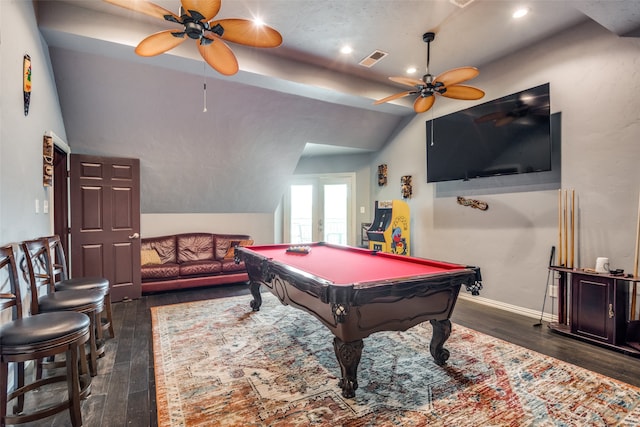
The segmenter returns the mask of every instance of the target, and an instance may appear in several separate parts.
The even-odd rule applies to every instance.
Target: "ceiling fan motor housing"
[[[189,21],[184,23],[185,27],[185,31],[188,36],[192,39],[200,39],[204,32],[204,28],[203,25],[198,22]]]
[[[435,33],[433,32],[427,32],[423,34],[423,41],[427,43],[428,43],[434,40],[435,38]]]

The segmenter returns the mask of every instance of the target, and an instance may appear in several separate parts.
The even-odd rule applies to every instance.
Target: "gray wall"
[[[48,234],[51,230],[51,215],[42,213],[43,201],[50,198],[50,190],[42,186],[42,146],[44,132],[51,131],[64,139],[66,135],[47,49],[38,32],[32,1],[0,1],[0,88],[0,245]],[[32,88],[30,112],[26,118],[23,111],[23,93],[22,89],[23,57],[25,53],[31,55],[32,67]],[[36,199],[40,207],[40,213],[35,213]]]
[[[640,55],[640,40],[636,38],[619,38],[591,21],[485,67],[472,83],[488,92],[483,102],[548,82],[551,88],[551,111],[562,115],[562,152],[561,185],[563,189],[575,189],[577,202],[577,242],[576,266],[594,268],[596,256],[610,257],[611,266],[632,273],[640,177],[640,98],[640,80],[637,72]],[[375,183],[375,164],[388,163],[389,186],[372,188],[371,200],[398,199],[400,175],[413,175],[413,198],[409,202],[412,212],[412,253],[418,256],[481,266],[485,287],[480,296],[495,304],[533,314],[542,307],[551,245],[557,245],[558,190],[522,191],[527,188],[506,189],[497,186],[472,197],[489,203],[489,210],[483,211],[458,205],[455,196],[467,196],[471,193],[461,190],[456,194],[440,195],[436,184],[426,184],[425,120],[474,105],[470,102],[438,98],[432,112],[418,115],[373,159],[370,181]],[[508,178],[500,183],[509,186]]]

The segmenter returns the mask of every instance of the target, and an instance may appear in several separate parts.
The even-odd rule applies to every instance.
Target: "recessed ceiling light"
[[[521,18],[528,14],[529,10],[528,8],[523,8],[516,10],[512,15],[512,17],[516,19]]]
[[[260,26],[264,26],[265,24],[265,23],[260,17],[256,17],[253,19],[253,23],[256,25]]]
[[[344,54],[349,54],[353,52],[353,50],[351,46],[345,45],[340,50],[341,53]]]
[[[406,69],[406,73],[409,74],[413,74],[418,70],[414,67],[409,67]]]

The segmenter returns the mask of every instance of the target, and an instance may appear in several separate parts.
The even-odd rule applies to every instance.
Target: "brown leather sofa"
[[[245,246],[254,244],[249,235],[201,233],[185,233],[141,239],[141,261],[142,293],[242,282],[249,281],[244,262],[236,263],[234,257],[235,246]]]

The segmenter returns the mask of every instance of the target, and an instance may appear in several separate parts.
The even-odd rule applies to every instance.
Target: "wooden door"
[[[71,277],[92,276],[106,277],[110,281],[112,301],[141,297],[140,252],[140,214],[139,159],[115,158],[71,154],[70,177],[71,223]]]

